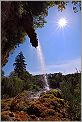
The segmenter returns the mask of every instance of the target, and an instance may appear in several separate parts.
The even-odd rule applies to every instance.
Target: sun
[[[66,18],[60,18],[57,23],[59,28],[63,28],[67,25],[67,21]]]

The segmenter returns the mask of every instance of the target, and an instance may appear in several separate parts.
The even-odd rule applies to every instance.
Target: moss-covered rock
[[[13,100],[13,98],[8,98],[10,99],[3,99],[1,102],[1,109],[2,111],[6,111],[10,109],[11,104]]]
[[[2,108],[1,116],[1,120],[4,121],[27,121],[29,117],[26,113],[25,111],[27,108],[27,107],[30,103],[29,96],[29,92],[27,91],[23,91],[23,92],[17,95],[16,97],[7,99],[3,99],[1,103],[1,110]]]
[[[27,107],[28,105],[29,107],[30,102],[29,95],[28,91],[24,90],[24,91],[16,96],[13,100],[11,104],[10,109],[12,111],[22,111],[20,110],[25,111],[26,111]]]
[[[40,98],[34,101],[30,104],[31,105],[27,107],[27,114],[30,115],[36,116],[36,119],[38,116],[38,120],[47,121],[47,120],[50,121],[48,120],[53,121],[53,120],[55,121],[64,120],[68,120],[68,116],[67,111],[68,107],[64,99],[60,99],[63,97],[61,97],[61,93],[59,89],[55,89],[53,90],[52,90],[45,92],[40,95]],[[30,119],[31,121],[31,118]]]
[[[10,100],[3,100],[2,103],[2,107],[5,108],[5,104],[6,105],[6,109],[2,109],[2,113],[1,116],[2,120],[13,121],[39,121],[37,120],[42,121],[58,121],[69,120],[68,114],[67,110],[68,108],[67,104],[65,100],[61,98],[61,96],[59,97],[59,90],[56,89],[57,90],[53,89],[55,90],[52,90],[42,93],[40,97],[37,99],[30,99],[30,96],[28,91],[24,91],[15,97]],[[9,108],[7,108],[8,107],[9,105]],[[57,95],[58,97],[56,97]]]
[[[53,97],[62,98],[62,94],[60,89],[53,89],[48,91],[46,92],[48,93],[44,92],[40,95],[41,99],[43,97],[49,97],[47,98]]]
[[[1,120],[4,121],[27,121],[29,117],[28,116],[25,112],[21,111],[22,112],[16,111],[18,112],[5,111],[4,110],[1,114]]]

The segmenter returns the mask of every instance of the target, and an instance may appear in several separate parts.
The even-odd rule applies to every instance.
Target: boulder
[[[2,108],[1,119],[5,121],[68,121],[66,120],[70,121],[68,114],[68,105],[67,103],[62,97],[61,91],[58,89],[55,89],[41,93],[40,97],[37,99],[30,99],[30,93],[28,91],[24,91],[16,96],[16,97],[4,100],[2,100]]]
[[[19,112],[20,111],[15,112],[7,111],[3,111],[1,114],[1,120],[4,121],[27,121],[28,119],[28,115],[24,112],[23,111]]]
[[[70,120],[68,119],[68,115],[67,111],[68,107],[66,101],[63,99],[62,98],[61,93],[59,89],[56,89],[52,90],[42,93],[39,99],[37,99],[30,104],[27,108],[27,114],[30,116],[30,120],[33,120],[33,118],[31,118],[31,116],[36,116],[36,118],[34,120],[37,118],[37,120],[46,121],[53,121],[66,120]]]
[[[27,105],[28,107],[31,101],[30,100],[29,92],[25,90],[23,92],[19,94],[15,97],[14,98],[11,104],[10,109],[12,111],[26,111],[27,107]]]

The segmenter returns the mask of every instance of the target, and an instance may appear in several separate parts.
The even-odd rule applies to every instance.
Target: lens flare
[[[67,26],[68,23],[66,18],[60,18],[57,23],[58,24],[58,28],[65,28],[63,27]]]
[[[65,18],[61,18],[58,23],[59,25],[59,26],[63,27],[67,25],[67,22]]]

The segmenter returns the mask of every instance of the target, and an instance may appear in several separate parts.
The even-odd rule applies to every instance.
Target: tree
[[[69,74],[64,76],[63,79],[63,80],[60,85],[60,90],[61,88],[63,98],[68,101],[69,109],[68,110],[71,121],[80,121],[81,119],[81,73],[76,73],[72,74]]]
[[[12,65],[15,66],[14,71],[16,75],[20,78],[22,78],[23,75],[26,71],[26,65],[28,64],[25,64],[25,57],[24,57],[22,52],[20,52],[17,56],[15,60],[15,63]]]

